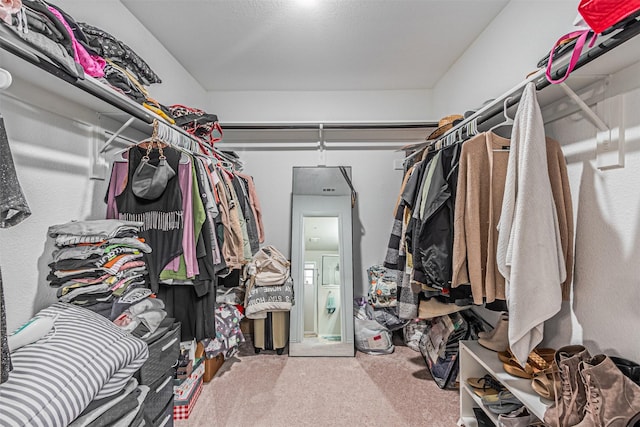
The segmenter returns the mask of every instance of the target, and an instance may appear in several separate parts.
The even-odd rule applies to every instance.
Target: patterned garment
[[[138,80],[144,84],[161,83],[161,79],[153,72],[147,63],[128,46],[124,43],[105,31],[82,22],[78,22],[78,25],[84,34],[90,46],[101,56],[112,61],[133,73]]]
[[[0,116],[0,228],[7,228],[16,225],[32,214],[25,198],[17,177],[2,116]],[[0,271],[0,384],[7,381],[12,367],[7,340],[6,323],[6,315],[1,273]]]
[[[246,341],[240,327],[240,322],[244,317],[234,305],[228,304],[220,304],[216,310],[215,314],[216,324],[216,336],[214,339],[206,338],[202,341],[204,346],[207,359],[215,358],[218,354],[223,353],[226,360],[232,357],[238,352],[238,346]]]

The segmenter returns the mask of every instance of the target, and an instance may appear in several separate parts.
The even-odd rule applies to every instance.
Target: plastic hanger
[[[503,111],[504,121],[497,124],[491,127],[488,131],[489,132],[495,132],[496,129],[507,126],[512,126],[514,122],[514,120],[508,116],[507,112],[508,108],[508,103],[511,98],[512,97],[508,97],[504,100],[503,107]]]

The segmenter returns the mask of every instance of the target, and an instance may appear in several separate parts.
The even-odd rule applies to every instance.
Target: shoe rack
[[[542,398],[532,390],[530,380],[514,377],[504,371],[502,363],[498,358],[497,353],[480,346],[477,341],[460,341],[460,419],[457,425],[468,427],[478,427],[473,411],[474,407],[482,408],[495,424],[498,425],[498,416],[484,407],[481,400],[467,383],[467,378],[480,377],[489,374],[499,381],[517,398],[526,406],[530,413],[542,420],[547,407],[553,403]]]

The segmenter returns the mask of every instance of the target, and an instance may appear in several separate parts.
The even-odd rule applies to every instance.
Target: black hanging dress
[[[173,259],[183,253],[182,241],[184,226],[184,216],[178,169],[181,154],[178,150],[168,147],[163,149],[167,162],[176,174],[167,183],[165,190],[157,199],[149,200],[138,197],[132,191],[132,177],[142,158],[146,153],[146,149],[140,146],[135,146],[129,149],[128,162],[128,175],[127,184],[124,190],[116,199],[120,219],[144,223],[139,234],[153,250],[150,254],[145,254],[149,276],[151,290],[157,294],[159,286],[159,276],[164,267]],[[157,166],[159,162],[159,150],[154,148],[149,155],[151,165]]]

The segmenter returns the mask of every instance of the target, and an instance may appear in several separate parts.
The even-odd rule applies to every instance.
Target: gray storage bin
[[[145,399],[144,405],[145,409],[145,414],[148,419],[155,420],[165,409],[168,401],[173,402],[173,392],[174,376],[175,372],[174,368],[171,368],[156,381],[153,384],[149,385],[150,389]]]
[[[180,348],[180,332],[181,326],[180,322],[175,322],[169,331],[161,338],[149,345],[149,357],[140,370],[140,382],[145,385],[149,385],[155,382],[163,376],[169,369],[175,365],[179,356]]]
[[[153,427],[173,427],[174,423],[173,412],[173,397],[172,397],[161,413],[155,418],[152,422]],[[170,383],[173,384],[173,382]]]

